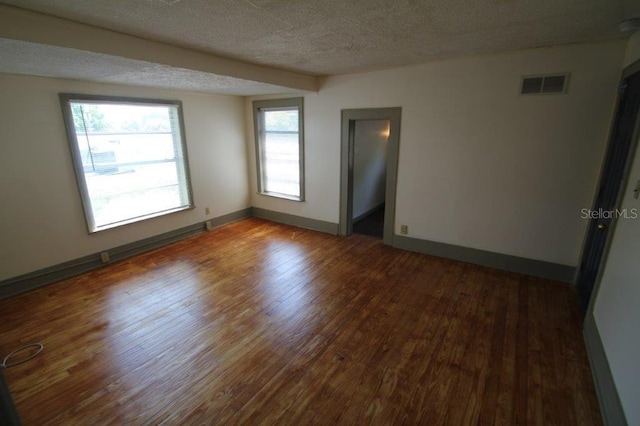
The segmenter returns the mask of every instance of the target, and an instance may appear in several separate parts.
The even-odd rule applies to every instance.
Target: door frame
[[[383,236],[383,244],[392,246],[394,234],[396,193],[399,151],[399,145],[401,114],[401,107],[384,108],[344,109],[341,112],[341,180],[339,234],[344,236],[351,235],[353,227],[353,179],[355,132],[355,123],[359,120],[389,120],[390,125],[386,157],[387,164],[385,188],[385,214]]]
[[[617,225],[618,219],[614,216],[610,224],[598,266],[598,271],[596,275],[586,311],[584,312],[585,318],[592,315],[602,279],[603,274]],[[640,119],[637,119],[632,135],[631,141],[617,195],[614,208],[618,210],[621,206],[629,181],[630,170],[637,151],[640,140]],[[608,141],[601,168],[601,174],[599,178],[597,188],[592,205],[592,209],[594,209],[602,182],[607,152],[614,136],[615,128],[615,124],[621,105],[622,95],[619,93],[617,97],[615,110],[611,120],[611,127],[609,133]],[[574,283],[577,288],[581,267],[586,255],[586,245],[588,241],[589,233],[593,219],[590,219],[586,230]],[[622,85],[625,79],[637,73],[640,73],[640,60],[637,60],[624,69],[618,84]]]

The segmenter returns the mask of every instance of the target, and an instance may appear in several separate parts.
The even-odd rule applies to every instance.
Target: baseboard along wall
[[[393,247],[406,250],[442,257],[520,273],[565,282],[572,282],[575,272],[574,267],[469,248],[408,237],[401,235],[393,235]],[[231,222],[253,216],[280,223],[327,233],[338,235],[339,224],[254,207],[250,207],[232,213],[135,242],[117,247],[103,250],[109,253],[110,262],[120,260],[146,252]],[[105,265],[99,252],[86,256],[6,280],[0,282],[0,298],[4,298],[87,272]]]
[[[397,248],[470,263],[547,279],[564,282],[573,283],[575,272],[575,267],[543,261],[525,258],[466,247],[408,237],[401,235],[393,235],[393,246]]]
[[[253,207],[253,216],[269,220],[276,222],[318,231],[336,235],[338,234],[338,224],[294,215]]]
[[[596,391],[603,419],[605,425],[615,425],[624,426],[628,425],[622,404],[620,400],[603,344],[592,312],[588,312],[585,319],[583,333]]]
[[[248,208],[214,218],[209,221],[198,223],[124,245],[108,249],[76,259],[5,280],[0,283],[0,299],[24,292],[96,269],[112,262],[124,259],[164,246],[203,232],[207,230],[207,222],[210,222],[209,228],[213,228],[252,216],[252,209]],[[110,260],[106,263],[102,261],[101,253],[108,252]]]

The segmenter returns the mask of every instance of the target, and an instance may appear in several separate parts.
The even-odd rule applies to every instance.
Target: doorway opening
[[[393,245],[395,217],[395,201],[399,146],[399,139],[401,108],[378,108],[374,109],[355,109],[342,111],[341,181],[341,193],[339,235],[350,235],[355,232],[382,238],[384,244]]]
[[[354,135],[353,193],[353,206],[352,211],[353,233],[366,235],[379,238],[383,238],[386,177],[387,147],[388,143],[390,120],[358,120],[355,122]]]

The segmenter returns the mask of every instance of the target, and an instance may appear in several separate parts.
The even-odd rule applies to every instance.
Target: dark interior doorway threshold
[[[373,210],[353,223],[353,233],[357,234],[366,235],[378,238],[383,238],[385,205],[383,204]]]

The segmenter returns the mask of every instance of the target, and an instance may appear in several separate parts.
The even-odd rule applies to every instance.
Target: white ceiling
[[[634,0],[432,0],[108,0],[0,0],[3,3],[139,37],[245,62],[314,75],[327,75],[366,71],[427,62],[436,59],[570,43],[604,40],[621,37],[617,26],[622,20],[640,16],[640,1]],[[115,68],[132,64],[113,63]],[[19,52],[14,52],[12,58],[21,56]]]

